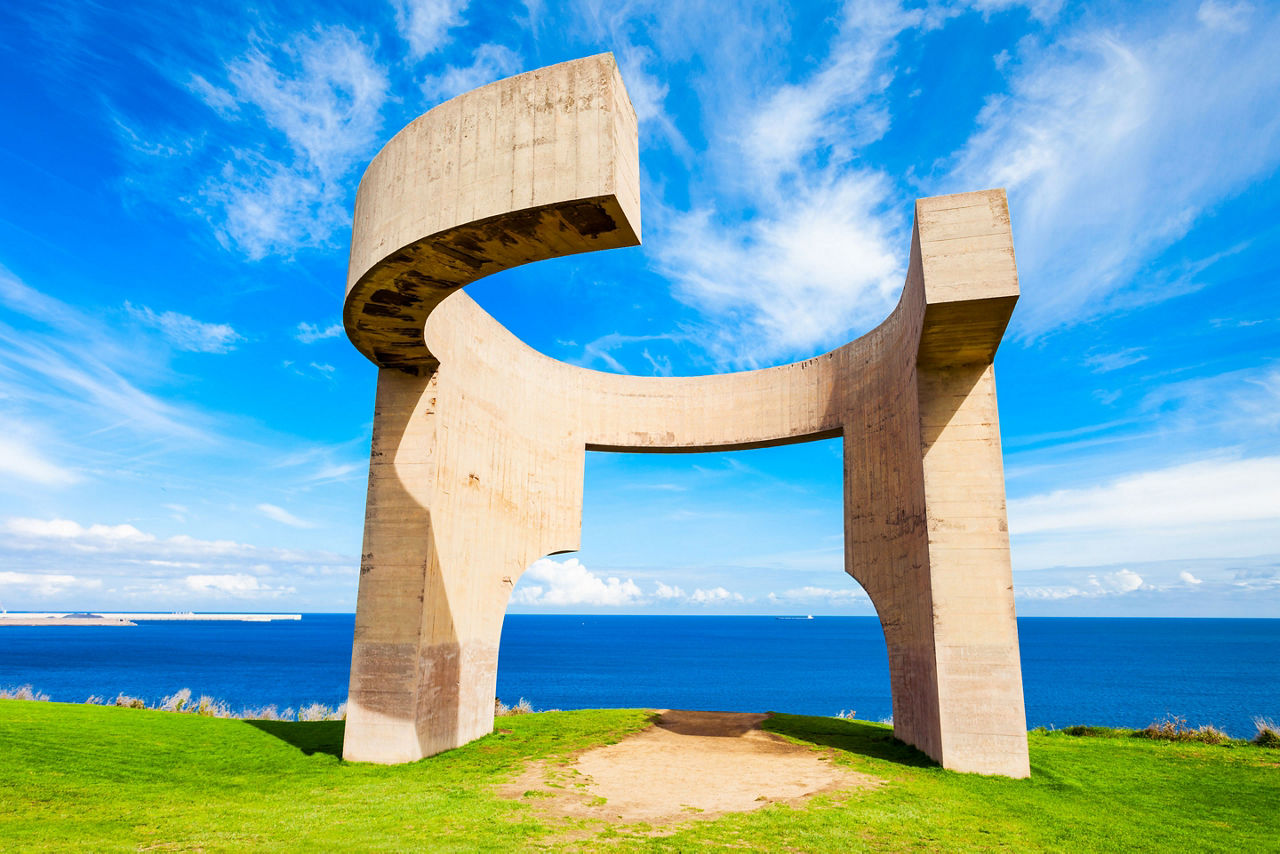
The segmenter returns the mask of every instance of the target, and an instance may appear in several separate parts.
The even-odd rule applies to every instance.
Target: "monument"
[[[345,759],[398,764],[456,747],[492,731],[500,632],[508,599],[521,573],[538,558],[579,549],[585,451],[686,452],[752,448],[837,437],[844,441],[845,568],[869,594],[883,627],[889,657],[895,734],[950,769],[1025,778],[1029,770],[992,359],[1019,294],[1006,199],[1000,189],[918,200],[907,277],[899,304],[879,328],[823,356],[764,370],[685,378],[650,378],[599,373],[558,362],[527,347],[460,291],[474,280],[530,261],[640,244],[637,121],[613,57],[602,54],[530,72],[476,89],[434,108],[399,132],[367,167],[357,194],[344,319],[350,341],[379,367],[344,753]]]

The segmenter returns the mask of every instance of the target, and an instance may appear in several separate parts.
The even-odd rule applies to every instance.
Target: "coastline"
[[[203,621],[226,622],[249,622],[298,621],[302,619],[302,614],[216,613],[173,612],[168,613],[150,612],[23,612],[11,613],[0,613],[0,626],[48,627],[87,626],[136,626],[138,622],[186,622]]]

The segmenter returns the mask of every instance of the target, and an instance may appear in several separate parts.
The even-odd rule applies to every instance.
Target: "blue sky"
[[[603,50],[615,52],[640,120],[645,247],[534,264],[478,283],[469,292],[512,331],[552,357],[615,373],[688,375],[775,365],[815,355],[867,331],[888,313],[902,286],[914,198],[1000,186],[1008,188],[1023,295],[997,363],[1018,610],[1023,615],[1280,616],[1280,62],[1280,9],[1264,3],[1083,4],[981,0],[967,4],[643,2],[513,3],[436,0],[310,4],[17,2],[0,14],[0,454],[0,606],[12,609],[194,609],[338,611],[354,609],[375,371],[344,339],[339,321],[354,188],[366,163],[396,130],[443,99],[497,78]],[[516,588],[512,611],[873,614],[862,591],[843,573],[839,445],[831,442],[709,456],[589,455],[582,552],[535,564]]]

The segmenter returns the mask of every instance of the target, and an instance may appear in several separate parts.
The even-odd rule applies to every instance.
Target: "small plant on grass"
[[[142,698],[129,696],[119,692],[114,701],[114,706],[127,708],[144,709],[148,708],[146,702]]]
[[[856,719],[856,711],[851,709],[847,710],[842,710],[834,716],[838,719],[851,720]]]
[[[1273,749],[1280,748],[1280,725],[1265,717],[1255,717],[1254,722],[1257,732],[1251,743]]]

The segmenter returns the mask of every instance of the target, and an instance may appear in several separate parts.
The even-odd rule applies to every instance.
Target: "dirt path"
[[[568,818],[592,818],[611,823],[645,822],[657,826],[757,809],[774,802],[799,803],[813,794],[877,786],[878,780],[831,763],[828,754],[786,741],[758,728],[768,715],[754,714],[663,710],[655,725],[618,743],[583,753],[571,766],[535,766],[503,790],[508,796],[530,799],[544,812]]]

